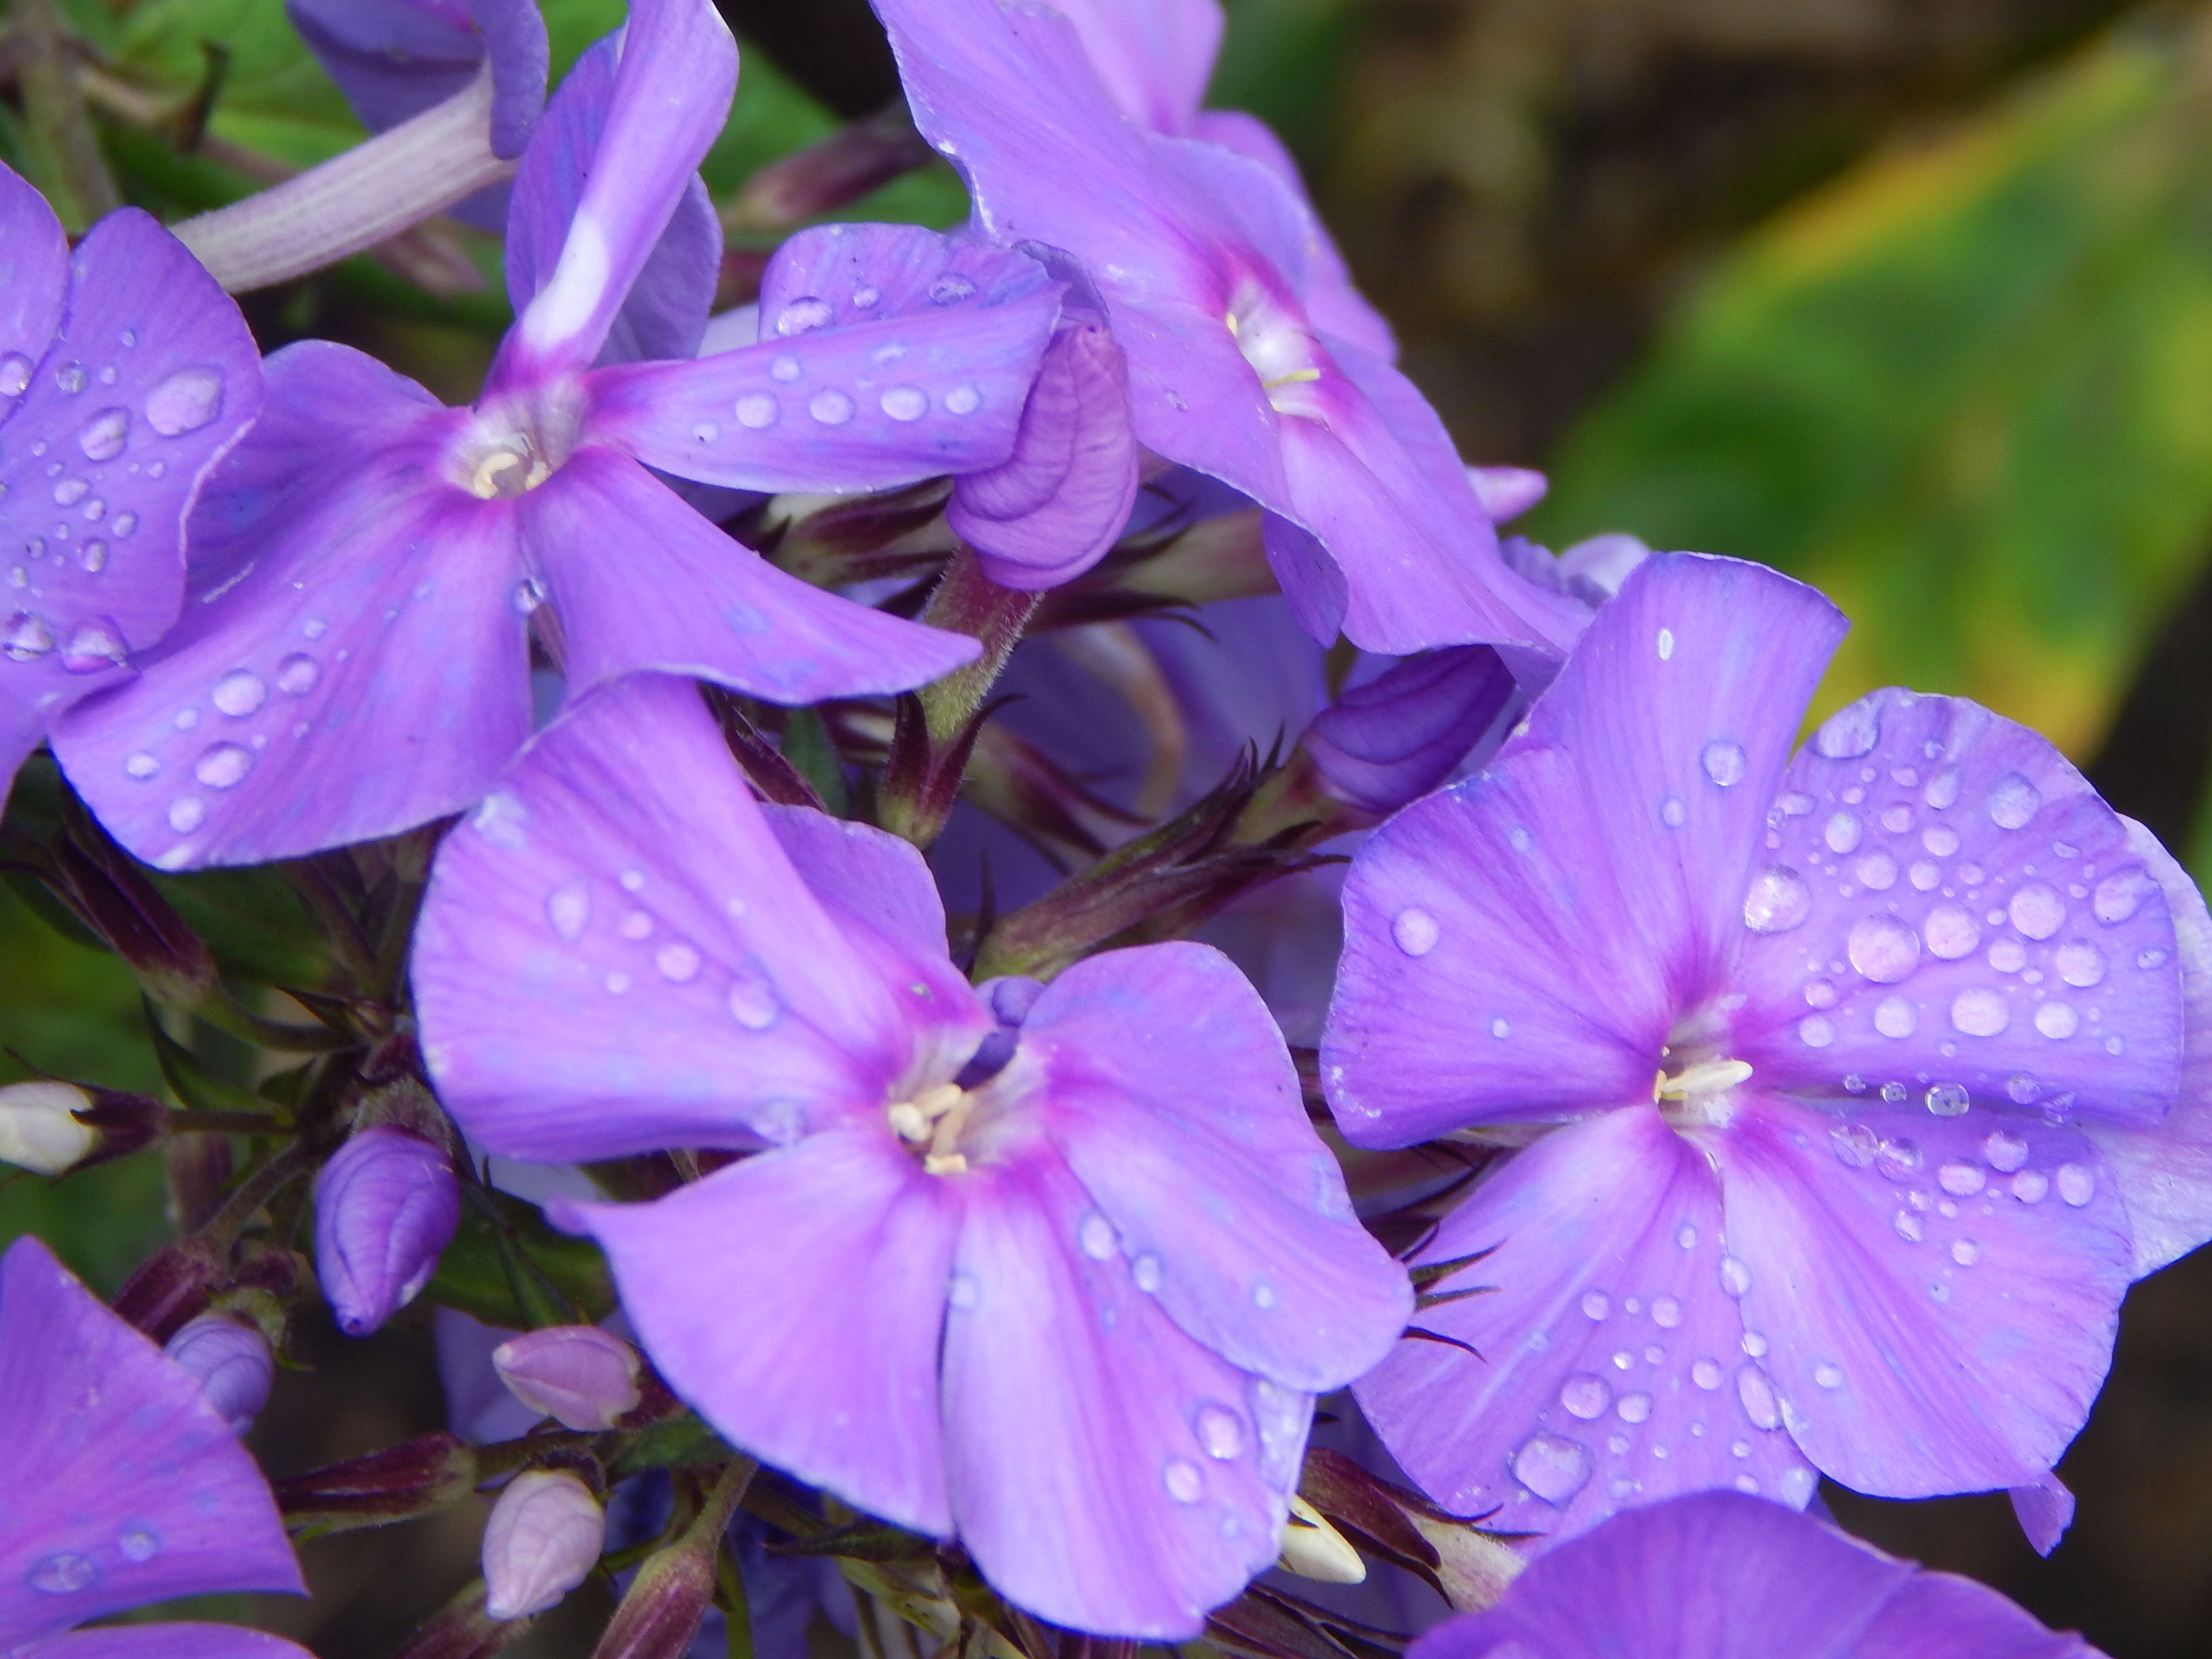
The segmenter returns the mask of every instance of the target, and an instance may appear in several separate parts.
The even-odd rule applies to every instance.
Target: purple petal
[[[8,399],[0,410],[12,409],[60,325],[68,279],[69,245],[62,226],[40,192],[4,164],[0,164],[0,397]]]
[[[1468,475],[1486,512],[1493,523],[1505,523],[1534,507],[1548,492],[1548,478],[1541,472],[1514,466],[1473,467]]]
[[[2212,920],[2196,884],[2142,825],[2124,818],[2129,849],[2164,896],[2175,936],[2174,963],[2181,981],[2185,1051],[2180,1087],[2172,1109],[2156,1125],[2139,1127],[2090,1120],[2082,1126],[2105,1161],[2130,1219],[2137,1278],[2162,1267],[2212,1237]],[[2153,945],[2132,959],[2145,974],[2157,968]]]
[[[2045,738],[1963,701],[1887,690],[1838,713],[1791,764],[1755,885],[1783,883],[1803,901],[1747,942],[1737,981],[1751,999],[1735,1020],[1736,1050],[1769,1085],[1834,1094],[1849,1075],[1875,1091],[1896,1082],[1918,1099],[1934,1085],[2007,1111],[2033,1103],[2059,1114],[2148,1126],[2164,1114],[2179,1079],[2183,1018],[2173,929],[2166,902],[2117,816]]]
[[[1055,7],[1073,26],[1093,70],[1122,114],[1133,124],[1164,134],[1183,135],[1197,113],[1219,48],[1224,18],[1217,0],[1064,0]]]
[[[1682,554],[1648,561],[1598,614],[1583,643],[1487,773],[1409,809],[1367,842],[1346,886],[1346,948],[1323,1051],[1323,1076],[1347,1134],[1364,1144],[1407,1144],[1486,1116],[1533,1116],[1649,1097],[1651,1073],[1675,1019],[1717,992],[1744,932],[1743,892],[1798,714],[1843,627],[1841,617],[1813,590],[1753,565]]]
[[[71,262],[68,320],[58,336],[16,360],[28,381],[0,402],[5,460],[0,460],[0,532],[9,539],[11,593],[0,608],[0,758],[11,765],[68,705],[124,678],[118,666],[126,653],[152,646],[175,621],[184,587],[183,523],[204,476],[253,418],[263,397],[258,353],[236,307],[176,240],[145,214],[132,209],[107,216],[86,236]],[[0,365],[0,388],[16,379]]]
[[[470,0],[469,9],[493,69],[494,100],[490,116],[490,148],[501,159],[513,159],[523,154],[544,105],[550,67],[550,44],[543,16],[534,0]]]
[[[529,732],[528,678],[513,502],[477,500],[447,478],[447,450],[465,416],[441,410],[418,388],[349,348],[309,342],[271,362],[270,410],[212,481],[194,524],[196,570],[185,616],[156,650],[139,659],[140,676],[70,716],[55,740],[64,767],[108,828],[137,855],[167,867],[256,862],[393,833],[473,802]]]
[[[1440,1262],[1492,1252],[1430,1287],[1435,1292],[1497,1288],[1415,1312],[1415,1324],[1472,1346],[1482,1358],[1442,1342],[1408,1339],[1354,1389],[1363,1407],[1399,1462],[1440,1503],[1457,1514],[1493,1513],[1495,1527],[1565,1537],[1621,1509],[1681,1492],[1741,1486],[1802,1506],[1814,1489],[1814,1474],[1787,1434],[1765,1376],[1745,1352],[1741,1319],[1723,1289],[1721,1196],[1706,1158],[1648,1107],[1618,1109],[1553,1132],[1516,1156],[1450,1215],[1417,1261]]]
[[[2052,1474],[2033,1484],[2012,1488],[2009,1496],[2017,1519],[2027,1540],[2040,1556],[2050,1556],[2070,1526],[2076,1508],[2072,1492]]]
[[[1913,1582],[1911,1566],[1881,1556],[1818,1522],[1763,1501],[1731,1493],[1708,1493],[1636,1510],[1531,1563],[1494,1610],[1443,1625],[1413,1647],[1411,1659],[1516,1659],[1524,1652],[1570,1659],[1865,1659],[1856,1639],[1880,1607]],[[1938,1650],[1966,1659],[1974,1649]]]
[[[264,1631],[218,1623],[153,1623],[77,1631],[36,1642],[19,1650],[19,1659],[313,1659],[308,1649]]]
[[[646,1349],[672,1387],[734,1443],[875,1515],[937,1535],[952,1531],[939,1406],[939,1348],[962,1199],[958,1185],[924,1175],[881,1120],[846,1126],[750,1158],[648,1205],[574,1205],[569,1211],[607,1249],[625,1307]]]
[[[34,1237],[21,1237],[0,1261],[0,1419],[11,1438],[4,1474],[0,1474],[0,1640],[11,1647],[146,1602],[216,1591],[258,1589],[305,1593],[295,1559],[262,1474],[189,1375],[90,1295]]]
[[[428,1055],[443,1099],[471,1136],[501,1154],[551,1161],[597,1158],[672,1146],[754,1146],[879,1108],[914,1055],[914,1030],[887,988],[903,957],[837,925],[791,868],[692,686],[682,681],[640,677],[594,693],[535,740],[498,791],[441,849],[426,899],[412,969]],[[979,1035],[991,1022],[971,997],[942,1017]]]
[[[779,702],[799,705],[824,697],[904,690],[939,678],[975,658],[978,647],[967,636],[925,627],[830,594],[785,574],[714,526],[634,461],[612,448],[594,445],[578,451],[548,483],[522,499],[524,546],[563,623],[570,696],[640,669],[690,674]],[[626,526],[632,559],[609,556],[605,526]]]
[[[380,133],[460,92],[473,78],[485,55],[485,41],[472,25],[468,6],[458,0],[286,0],[286,10],[294,26],[369,131]],[[542,102],[544,75],[541,68],[537,91]]]
[[[587,50],[564,79],[517,173],[507,218],[506,263],[510,300],[520,315],[556,270],[565,237],[592,173],[616,80],[620,40],[611,35]],[[699,349],[718,276],[723,235],[704,185],[694,175],[629,291],[595,360],[601,363],[657,359],[690,359]],[[529,4],[529,0],[499,0],[501,4]]]
[[[1103,325],[1082,323],[1056,334],[1026,402],[1013,453],[1002,466],[960,477],[946,508],[946,523],[980,555],[985,573],[1001,586],[1032,591],[1071,580],[1105,556],[1127,525],[1138,484],[1138,451],[1130,423],[1124,358]]]
[[[1030,301],[1057,288],[1037,258],[1018,252],[908,224],[828,224],[801,231],[781,245],[763,273],[759,307],[761,342],[791,339],[823,329],[945,313],[969,314]]]
[[[1516,690],[1513,675],[1493,647],[1460,647],[1410,658],[1346,693],[1316,717],[1300,740],[1335,793],[1353,805],[1379,815],[1388,814],[1441,784],[1496,722]]]
[[[1057,310],[1057,290],[1033,262],[908,228],[883,240],[902,245],[911,257],[836,262],[832,270],[808,272],[828,295],[799,296],[775,309],[763,302],[763,343],[685,363],[653,363],[605,369],[592,374],[589,434],[619,443],[649,464],[698,481],[761,490],[841,490],[885,488],[930,476],[995,466],[1006,460]],[[932,274],[949,301],[909,311],[899,289]],[[892,228],[836,228],[856,234],[813,244],[835,253],[858,242],[857,232]],[[868,308],[852,303],[873,283],[879,298]],[[883,249],[871,238],[854,251],[877,256]]]
[[[2095,1659],[2095,1652],[2077,1634],[2050,1632],[2021,1608],[1985,1585],[1948,1573],[1923,1573],[1902,1588],[1881,1609],[1851,1650],[1852,1659]]]
[[[1054,1623],[1098,1633],[1172,1640],[1196,1635],[1204,1616],[1272,1561],[1310,1419],[1309,1399],[1242,1372],[1184,1334],[1143,1291],[1129,1262],[1111,1255],[1101,1261],[1076,1244],[1092,1200],[1054,1156],[1041,1152],[969,1176],[944,1338],[945,1443],[953,1518],[983,1575],[1014,1603]]]
[[[1072,967],[1044,992],[1022,1026],[1022,1050],[1042,1056],[1048,1131],[1099,1210],[1083,1218],[1079,1242],[1094,1260],[1126,1255],[1164,1310],[1185,1332],[1238,1366],[1304,1393],[1340,1388],[1380,1361],[1403,1329],[1413,1304],[1406,1276],[1354,1218],[1337,1164],[1312,1130],[1282,1038],[1257,994],[1225,957],[1206,945],[1173,944],[1107,952]]]
[[[1727,1131],[1699,1138],[1722,1167],[1728,1231],[1746,1328],[1765,1340],[1763,1364],[1795,1439],[1820,1469],[1855,1489],[1879,1496],[1913,1497],[2034,1484],[2079,1431],[2106,1371],[2130,1260],[2125,1213],[2078,1130],[1981,1113],[1937,1118],[1913,1105],[1855,1109],[1842,1120],[1770,1096],[1741,1094]]]
[[[863,823],[839,819],[811,809],[768,805],[762,809],[770,831],[791,864],[824,908],[845,924],[859,923],[902,951],[901,976],[919,974],[945,985],[967,985],[949,963],[945,914],[934,881],[918,848],[899,837]]]
[[[691,185],[696,167],[724,125],[736,83],[738,54],[726,27],[708,0],[634,0],[590,173],[563,235],[560,257],[509,334],[487,382],[493,388],[531,383],[558,369],[580,368],[597,357],[621,307]],[[526,216],[544,204],[526,204],[518,192],[515,216]]]

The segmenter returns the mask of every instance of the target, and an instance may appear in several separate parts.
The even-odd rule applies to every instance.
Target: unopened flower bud
[[[1369,683],[1350,689],[1316,718],[1301,740],[1331,792],[1347,803],[1381,816],[1389,814],[1444,781],[1503,714],[1516,687],[1514,675],[1493,648],[1469,645],[1429,652],[1405,659]]]
[[[475,1449],[450,1434],[433,1431],[379,1451],[274,1483],[280,1511],[294,1527],[319,1533],[380,1525],[410,1518],[460,1502],[474,1492],[481,1474]]]
[[[461,1194],[447,1154],[420,1137],[397,1128],[379,1126],[353,1136],[325,1168],[317,1186],[316,1267],[340,1328],[355,1337],[369,1334],[422,1290],[458,1228]]]
[[[508,1389],[525,1405],[576,1431],[592,1431],[609,1428],[640,1404],[640,1358],[630,1344],[593,1326],[568,1326],[538,1329],[507,1340],[493,1351],[492,1364]]]
[[[1306,1500],[1293,1493],[1290,1498],[1290,1512],[1281,1532],[1279,1565],[1291,1572],[1317,1582],[1349,1584],[1363,1583],[1368,1574],[1365,1562],[1346,1539]]]
[[[58,1175],[76,1165],[93,1151],[99,1139],[94,1130],[73,1115],[90,1108],[93,1098],[86,1090],[67,1083],[41,1080],[20,1083],[0,1089],[0,1161],[44,1175]]]
[[[258,1328],[228,1315],[210,1313],[188,1322],[165,1344],[164,1353],[193,1376],[209,1403],[236,1435],[245,1435],[270,1397],[274,1376],[274,1359],[268,1343]]]
[[[605,1540],[606,1519],[600,1505],[583,1480],[566,1471],[532,1470],[516,1476],[498,1496],[483,1539],[482,1565],[487,1589],[485,1613],[495,1621],[518,1619],[551,1608],[586,1577],[599,1560]]]

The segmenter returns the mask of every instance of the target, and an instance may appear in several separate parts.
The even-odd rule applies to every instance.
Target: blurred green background
[[[1291,142],[1360,281],[1400,330],[1407,367],[1443,411],[1468,459],[1543,466],[1555,487],[1528,528],[1553,547],[1602,530],[1766,562],[1823,586],[1855,622],[1820,708],[1890,681],[1971,696],[2050,733],[2107,794],[2212,877],[2212,15],[2200,7],[2074,0],[1228,0],[1232,27],[1212,101],[1263,114]],[[2212,1264],[2193,1260],[2143,1285],[2130,1301],[2112,1382],[2063,1472],[2082,1499],[2075,1530],[2048,1563],[2025,1549],[2002,1497],[1897,1506],[1831,1494],[1845,1522],[1891,1547],[1980,1576],[2123,1659],[2212,1654]],[[113,84],[98,109],[101,142],[130,198],[171,218],[218,204],[355,142],[360,130],[270,0],[51,0]],[[469,397],[507,320],[495,240],[445,222],[424,242],[248,299],[264,348],[313,334],[359,343],[453,400]],[[878,109],[896,94],[889,57],[861,0],[722,0],[747,49],[738,109],[706,172],[721,202],[757,167]],[[34,1067],[131,1088],[158,1084],[135,988],[119,967],[58,938],[0,891],[0,1045]],[[312,1380],[289,1379],[256,1444],[278,1474],[381,1443],[438,1417],[422,1330],[398,1328],[364,1346],[330,1340]],[[380,1655],[469,1570],[467,1523],[308,1561],[325,1597],[287,1625],[331,1656]],[[106,1291],[165,1228],[159,1159],[141,1156],[57,1186],[22,1177],[0,1182],[0,1240],[35,1227]],[[963,211],[957,182],[939,167],[893,184],[850,214],[952,223]],[[621,0],[550,0],[556,71],[622,15]],[[15,115],[0,102],[0,155],[37,177],[43,159]],[[532,1638],[533,1651],[565,1651],[558,1620]],[[746,298],[742,256],[726,270],[726,300]]]

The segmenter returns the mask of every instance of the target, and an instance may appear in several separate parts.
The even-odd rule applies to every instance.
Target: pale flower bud
[[[483,1540],[482,1568],[487,1588],[485,1612],[491,1620],[507,1622],[550,1609],[585,1579],[600,1558],[606,1528],[605,1512],[589,1488],[576,1475],[564,1471],[532,1470],[515,1476],[495,1500]]]
[[[1281,1533],[1279,1565],[1294,1574],[1319,1582],[1336,1583],[1360,1583],[1367,1576],[1366,1563],[1346,1539],[1304,1498],[1293,1493],[1290,1498],[1290,1512]]]
[[[0,1161],[44,1175],[58,1175],[73,1167],[93,1151],[99,1139],[96,1130],[71,1115],[92,1107],[92,1097],[85,1089],[58,1081],[27,1081],[0,1088]]]
[[[317,1271],[339,1325],[349,1335],[367,1336],[416,1295],[434,1273],[441,1254],[457,1231],[460,1213],[460,1190],[451,1164],[444,1152],[405,1130],[384,1125],[358,1133],[340,1149],[322,1171],[316,1191]]]
[[[274,1358],[259,1329],[223,1314],[209,1314],[187,1322],[165,1345],[165,1354],[193,1376],[207,1401],[236,1435],[246,1434],[270,1396],[274,1378]]]
[[[491,1363],[509,1390],[525,1405],[576,1431],[594,1431],[609,1428],[641,1402],[640,1364],[635,1350],[627,1342],[592,1325],[543,1328],[513,1338],[494,1350]]]

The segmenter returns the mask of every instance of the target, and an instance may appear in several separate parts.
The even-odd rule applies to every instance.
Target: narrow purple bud
[[[1548,492],[1548,481],[1544,474],[1532,470],[1510,466],[1468,467],[1468,477],[1485,510],[1494,523],[1506,522],[1534,507]]]
[[[874,117],[856,123],[820,142],[754,173],[726,216],[732,228],[750,231],[788,231],[846,205],[882,185],[935,160],[935,153],[915,131],[902,98]]]
[[[274,1483],[279,1507],[291,1526],[319,1533],[380,1525],[411,1518],[462,1501],[475,1491],[481,1473],[475,1449],[443,1431],[420,1435],[385,1449]]]
[[[483,1540],[482,1563],[487,1589],[485,1612],[493,1620],[512,1620],[549,1609],[583,1581],[599,1560],[605,1534],[605,1516],[597,1499],[580,1478],[565,1471],[532,1470],[519,1474],[501,1493],[493,1508]]]
[[[630,1344],[592,1325],[542,1328],[511,1339],[493,1350],[492,1364],[510,1391],[525,1405],[578,1432],[609,1429],[641,1402],[640,1358]]]
[[[316,1261],[325,1295],[343,1330],[354,1336],[368,1335],[418,1293],[434,1272],[440,1255],[458,1230],[460,1199],[459,1185],[446,1153],[406,1130],[379,1126],[355,1135],[325,1167],[317,1187]]]
[[[228,1315],[210,1314],[190,1321],[166,1344],[164,1352],[194,1377],[209,1403],[238,1436],[245,1435],[271,1394],[275,1362],[268,1343],[258,1328]]]
[[[40,1080],[16,1084],[0,1089],[0,1162],[44,1175],[61,1175],[93,1152],[98,1138],[94,1130],[75,1115],[91,1107],[92,1097],[82,1087],[58,1081]]]
[[[1333,793],[1352,805],[1384,816],[1443,783],[1504,713],[1515,690],[1516,679],[1495,650],[1486,646],[1448,647],[1409,658],[1365,684],[1352,688],[1316,718],[1301,741]]]

